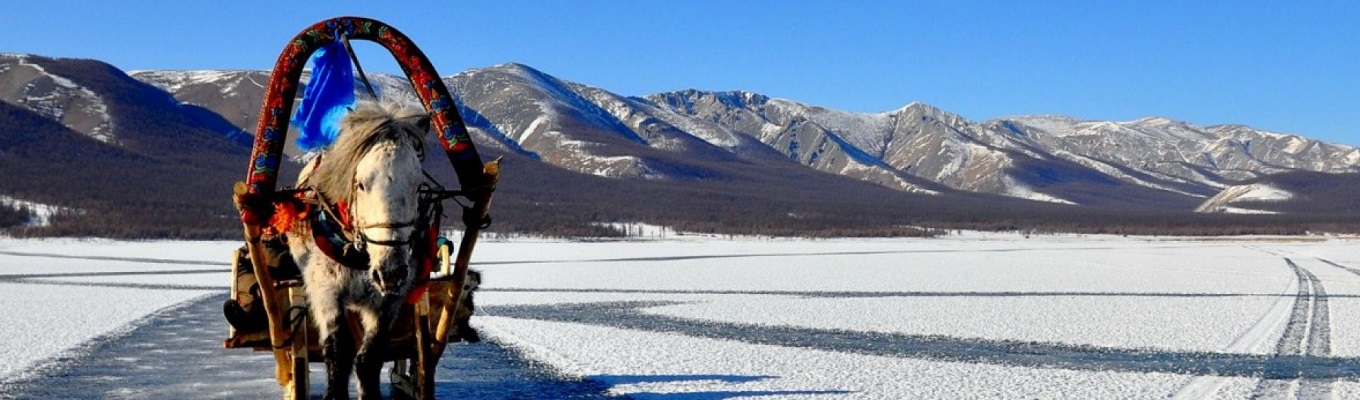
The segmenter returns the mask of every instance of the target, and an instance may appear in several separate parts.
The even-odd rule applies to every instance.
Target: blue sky
[[[8,3],[0,17],[7,33],[0,36],[0,51],[101,59],[124,69],[269,69],[288,38],[315,21],[338,15],[361,15],[383,20],[405,32],[428,54],[441,74],[517,61],[559,77],[631,96],[682,89],[745,90],[827,107],[860,112],[882,112],[919,100],[976,120],[1023,114],[1063,114],[1085,119],[1127,120],[1156,115],[1203,125],[1235,123],[1360,146],[1360,1],[1127,1],[974,2],[718,1],[488,1],[484,2],[386,1],[265,2],[253,1],[50,1]],[[367,69],[394,70],[386,55],[367,45],[358,50]]]

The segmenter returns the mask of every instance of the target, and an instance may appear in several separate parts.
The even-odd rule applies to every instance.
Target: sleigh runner
[[[432,399],[434,369],[450,341],[477,340],[476,333],[466,325],[472,310],[467,292],[475,288],[480,277],[467,269],[479,233],[489,222],[487,211],[499,172],[498,160],[483,164],[449,92],[426,57],[404,34],[381,22],[359,17],[340,17],[316,23],[293,38],[278,59],[266,89],[246,180],[235,185],[234,197],[244,228],[245,246],[234,256],[231,297],[223,308],[231,328],[223,346],[271,352],[275,357],[277,381],[285,388],[285,398],[307,398],[309,388],[308,363],[323,354],[318,326],[309,316],[310,303],[303,285],[303,269],[294,262],[289,246],[298,246],[298,232],[308,231],[321,253],[356,276],[372,272],[382,299],[397,296],[387,292],[382,271],[367,271],[371,250],[410,249],[411,283],[395,277],[410,289],[398,292],[404,299],[389,328],[377,345],[383,362],[396,362],[390,376],[394,388],[413,398]],[[290,120],[301,74],[312,53],[343,40],[367,40],[378,43],[392,53],[409,79],[428,116],[427,126],[434,132],[459,181],[462,190],[446,190],[436,182],[421,185],[413,220],[354,226],[351,214],[342,210],[347,206],[309,187],[281,190],[276,187]],[[463,198],[471,205],[462,206],[463,236],[457,245],[440,236],[444,199]],[[330,334],[351,341],[359,321],[351,311]],[[385,239],[372,239],[374,229],[387,234]],[[307,224],[298,230],[291,224]],[[398,234],[410,229],[409,237]]]

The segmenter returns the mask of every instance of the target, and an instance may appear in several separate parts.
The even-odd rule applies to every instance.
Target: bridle
[[[416,235],[414,231],[406,240],[395,239],[383,240],[373,240],[363,233],[366,229],[388,229],[394,231],[405,228],[416,228],[418,219],[414,218],[408,221],[398,222],[388,222],[354,226],[351,232],[346,232],[352,237],[356,239],[357,249],[363,252],[366,245],[375,245],[391,247],[410,246],[416,239]],[[350,218],[354,218],[351,214]]]
[[[471,207],[458,200],[470,194],[490,190],[492,186],[481,187],[468,190],[450,190],[445,188],[427,172],[422,170],[426,180],[418,186],[417,215],[412,220],[366,224],[351,224],[347,222],[355,220],[352,210],[338,202],[331,201],[319,191],[312,188],[301,189],[312,193],[314,203],[320,207],[313,207],[310,219],[314,239],[318,247],[327,257],[348,268],[360,270],[370,270],[367,246],[372,245],[392,247],[411,246],[413,254],[419,257],[423,256],[421,245],[439,235],[434,230],[438,228],[444,215],[444,200],[454,200],[463,208],[464,222],[468,226],[477,226],[483,229],[491,223],[490,217],[472,219]],[[402,238],[375,241],[363,232],[369,229],[395,229],[414,228],[410,235]],[[343,209],[344,214],[337,212],[337,208]],[[298,185],[305,185],[305,180]]]
[[[314,189],[309,189],[319,207],[315,207],[311,217],[312,231],[316,243],[323,253],[336,262],[351,269],[370,270],[367,246],[373,245],[391,247],[412,247],[412,253],[420,257],[422,243],[431,240],[431,235],[438,235],[430,229],[438,226],[443,214],[442,200],[462,195],[461,191],[447,191],[437,185],[429,175],[425,174],[428,181],[419,185],[416,216],[409,220],[368,223],[349,223],[357,220],[352,208],[326,198],[324,194]],[[413,228],[409,235],[397,235],[394,239],[374,240],[364,232],[371,229],[387,229],[395,231],[405,228]]]
[[[354,223],[357,219],[352,208],[344,202],[328,199],[326,195],[312,187],[305,187],[301,190],[311,193],[312,201],[318,206],[313,208],[308,218],[315,243],[324,255],[341,265],[351,269],[362,270],[370,270],[370,257],[367,247],[371,245],[390,247],[414,246],[421,238],[422,216],[426,216],[424,200],[418,200],[418,212],[414,218],[404,221],[389,221],[365,224]],[[394,235],[394,239],[376,240],[371,238],[364,232],[371,229],[386,229],[397,231],[405,228],[414,228],[410,235]],[[305,186],[305,181],[299,183]],[[352,191],[349,198],[353,198]],[[423,223],[428,224],[428,219]],[[320,159],[316,165],[320,165]]]
[[[367,252],[363,249],[367,245],[375,245],[391,247],[410,246],[419,239],[420,231],[418,224],[420,217],[425,215],[424,211],[425,205],[423,199],[417,198],[417,216],[407,221],[395,222],[383,222],[368,224],[356,224],[346,229],[347,236],[355,239],[357,250]],[[397,239],[381,240],[374,240],[365,235],[364,231],[370,229],[388,229],[394,231],[408,227],[416,229],[404,240]],[[358,221],[352,208],[347,208],[348,221]],[[422,148],[416,148],[418,158],[423,161],[425,156]],[[353,199],[356,185],[350,185],[351,189],[348,198]],[[427,179],[430,175],[422,169],[422,173]],[[418,187],[423,187],[427,185],[422,182]],[[391,120],[383,124],[391,124]]]

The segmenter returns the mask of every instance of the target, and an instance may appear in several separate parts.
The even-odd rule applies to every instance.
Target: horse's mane
[[[331,201],[353,202],[353,188],[356,171],[359,162],[369,150],[380,143],[389,142],[412,146],[420,154],[424,154],[424,135],[428,127],[427,115],[422,109],[405,106],[395,102],[360,101],[341,121],[340,133],[334,144],[322,154],[317,167],[307,179],[313,188]]]

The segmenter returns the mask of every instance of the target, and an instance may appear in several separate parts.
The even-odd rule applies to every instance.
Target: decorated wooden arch
[[[319,22],[307,28],[295,36],[280,55],[271,74],[260,113],[246,181],[248,192],[253,195],[269,194],[275,191],[290,119],[302,72],[312,54],[319,48],[338,40],[343,36],[353,40],[365,40],[375,42],[388,50],[395,58],[431,117],[432,126],[463,188],[468,189],[484,186],[483,165],[448,89],[422,51],[401,32],[380,21],[361,17],[338,17]]]

